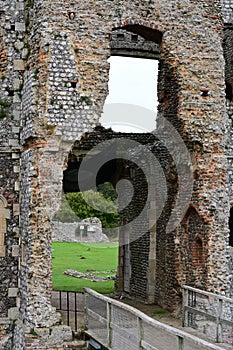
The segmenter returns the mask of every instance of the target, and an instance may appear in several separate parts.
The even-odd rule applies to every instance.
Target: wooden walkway
[[[155,320],[138,310],[130,306],[123,303],[107,297],[86,288],[85,297],[82,293],[64,292],[53,291],[52,303],[62,314],[63,323],[71,326],[74,331],[85,327],[86,333],[100,344],[112,350],[165,350],[208,350],[233,349],[232,346],[225,344],[216,344],[212,341],[205,339],[204,335],[200,335],[200,333],[190,328],[175,328]]]

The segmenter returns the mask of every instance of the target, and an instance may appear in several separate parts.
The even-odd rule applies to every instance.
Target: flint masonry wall
[[[20,165],[19,126],[20,107],[21,103],[19,96],[22,78],[22,67],[20,64],[21,53],[19,52],[20,42],[22,45],[24,21],[24,13],[22,4],[15,1],[9,2],[0,2],[0,9],[1,24],[0,33],[0,44],[1,48],[0,61],[1,68],[0,77],[0,204],[1,208],[0,221],[0,267],[1,284],[0,291],[1,296],[0,307],[0,347],[4,349],[12,349],[12,332],[13,328],[11,320],[18,317],[19,295],[18,285],[19,269],[19,261],[18,263],[20,249],[19,244],[19,191],[20,187],[19,182]]]
[[[1,281],[4,298],[3,314],[16,318],[16,295],[20,296],[19,318],[27,330],[53,326],[60,321],[50,303],[51,285],[51,219],[58,210],[62,191],[62,179],[69,152],[75,141],[80,139],[82,134],[92,130],[97,124],[107,93],[109,65],[107,59],[111,53],[110,35],[113,29],[121,27],[155,41],[161,45],[160,56],[159,99],[160,103],[159,114],[165,117],[179,130],[190,151],[193,163],[192,168],[195,177],[192,201],[196,211],[187,222],[169,235],[169,243],[176,252],[176,268],[174,272],[174,287],[190,280],[196,285],[196,272],[190,277],[185,269],[182,256],[187,254],[183,238],[192,230],[198,214],[198,226],[201,232],[201,239],[205,252],[205,268],[201,270],[207,290],[230,293],[230,281],[228,245],[228,222],[229,202],[226,188],[227,166],[225,155],[225,127],[227,119],[225,104],[224,64],[222,44],[222,34],[221,3],[225,22],[231,22],[231,4],[227,1],[151,1],[145,3],[141,1],[107,1],[102,2],[86,1],[78,2],[37,0],[19,1],[0,1],[1,31],[1,80],[0,107],[1,121],[1,154],[4,164],[3,169],[2,194],[7,202],[7,229],[1,261],[11,273]],[[17,257],[13,255],[12,245],[18,247],[17,227],[20,235],[20,289],[17,295]],[[19,322],[15,334],[15,350],[24,347],[23,330]],[[164,304],[173,297],[158,278],[161,299]],[[17,209],[19,189],[21,218],[19,226]],[[202,95],[203,87],[211,92],[206,96]],[[11,231],[16,232],[16,237],[10,238]],[[179,295],[179,286],[174,293]],[[18,172],[21,158],[21,170]],[[3,345],[7,350],[10,345]],[[20,173],[20,188],[18,184]]]

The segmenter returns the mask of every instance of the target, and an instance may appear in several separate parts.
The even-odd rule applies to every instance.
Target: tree
[[[103,228],[108,228],[117,227],[119,221],[118,208],[117,204],[110,199],[110,197],[114,199],[114,195],[112,185],[102,186],[102,192],[96,192],[92,190],[86,191],[83,193],[79,192],[73,193],[67,193],[64,197],[62,203],[61,211],[56,215],[55,220],[65,222],[76,222],[86,218],[93,217],[97,217],[101,220]]]

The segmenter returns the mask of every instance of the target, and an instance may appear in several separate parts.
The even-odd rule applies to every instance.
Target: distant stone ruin
[[[108,242],[109,240],[106,234],[102,233],[102,226],[101,222],[98,218],[94,217],[92,218],[88,218],[83,220],[79,222],[65,223],[66,222],[53,221],[52,226],[52,240],[55,242]]]

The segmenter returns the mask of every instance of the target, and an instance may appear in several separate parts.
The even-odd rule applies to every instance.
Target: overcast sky
[[[147,131],[152,131],[155,127],[155,122],[157,103],[157,61],[155,60],[111,56],[110,60],[109,94],[106,100],[105,105],[104,112],[100,121],[103,126],[107,127],[112,126],[113,129],[117,131],[140,131],[136,128],[143,128]]]

